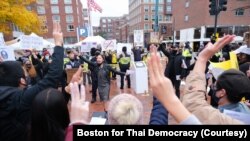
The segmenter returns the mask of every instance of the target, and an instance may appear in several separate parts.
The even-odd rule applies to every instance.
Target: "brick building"
[[[77,42],[77,27],[82,26],[84,25],[82,4],[80,0],[37,0],[37,12],[39,16],[43,18],[44,22],[44,33],[42,36],[47,39],[48,38],[52,38],[53,36],[52,37],[53,20],[60,21],[61,27],[62,27],[62,31],[64,34],[64,40],[65,44],[72,44]]]
[[[96,26],[94,31],[99,31],[99,35],[100,33],[104,38],[108,40],[111,39],[116,39],[118,43],[119,42],[126,41],[121,37],[126,38],[123,36],[128,36],[126,35],[127,30],[126,30],[128,19],[128,15],[125,15],[121,17],[101,17],[100,20],[99,30]],[[93,32],[96,34],[98,33]]]
[[[134,37],[133,36],[134,30],[144,30],[144,35],[145,43],[149,42],[149,38],[150,32],[153,32],[153,29],[155,17],[155,0],[129,0],[129,42],[133,42]],[[168,39],[173,36],[172,25],[172,0],[159,0],[158,13],[159,30],[162,35],[167,39]]]
[[[64,34],[64,43],[67,44],[73,44],[77,42],[77,28],[81,26],[81,27],[84,26],[84,17],[83,13],[84,11],[82,7],[82,4],[80,0],[36,0],[36,3],[31,5],[27,6],[27,9],[30,10],[34,11],[38,14],[39,18],[42,23],[42,28],[41,26],[42,33],[41,35],[44,39],[53,40],[53,32],[52,34],[53,28],[53,20],[56,21],[60,21],[61,26],[63,34]],[[13,38],[16,38],[23,34],[15,25],[12,26],[13,32]]]
[[[173,8],[173,15],[175,22],[174,21],[175,37],[176,42],[183,42],[190,41],[194,48],[196,50],[200,44],[210,41],[210,38],[214,31],[214,16],[209,15],[209,4],[210,4],[208,0],[172,0]],[[218,32],[221,36],[224,34],[234,34],[238,36],[243,36],[243,33],[249,30],[250,20],[250,0],[228,0],[227,7],[227,11],[223,11],[219,14],[218,19]]]

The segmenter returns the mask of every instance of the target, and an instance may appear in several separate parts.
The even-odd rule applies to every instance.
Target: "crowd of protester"
[[[63,43],[63,34],[59,23],[55,22],[53,26],[53,33],[55,44],[54,52],[52,55],[45,49],[40,56],[36,50],[27,51],[23,57],[16,59],[19,61],[4,61],[0,57],[0,140],[43,141],[65,140],[69,141],[73,140],[73,125],[85,125],[89,124],[89,103],[86,99],[86,90],[84,84],[88,83],[92,85],[92,96],[91,103],[97,102],[97,92],[103,105],[103,109],[107,114],[109,124],[129,125],[134,124],[138,125],[143,124],[144,109],[141,101],[131,94],[119,94],[110,100],[109,96],[111,87],[110,85],[111,81],[116,79],[116,74],[120,75],[121,81],[120,89],[124,89],[124,80],[126,76],[128,89],[131,87],[130,79],[128,71],[132,61],[142,61],[145,54],[143,49],[136,47],[132,49],[134,60],[132,60],[130,54],[127,53],[127,48],[123,46],[121,55],[116,56],[116,52],[109,51],[104,52],[100,49],[91,48],[90,54],[82,54],[76,50],[68,49],[64,52]],[[157,45],[151,44],[148,49],[149,51],[146,55],[149,74],[150,85],[154,97],[153,102],[153,106],[149,124],[154,125],[165,125],[170,124],[171,115],[177,124],[194,124],[198,125],[205,124],[244,124],[243,122],[227,115],[224,112],[228,110],[245,114],[250,114],[249,104],[250,94],[250,48],[245,45],[240,46],[229,44],[234,40],[234,35],[226,35],[214,44],[209,43],[205,46],[201,46],[198,55],[193,63],[193,53],[189,42],[186,42],[184,46],[180,45],[169,45],[163,44]],[[218,62],[225,61],[230,59],[229,54],[232,50],[237,54],[239,62],[239,70],[231,69],[224,72],[216,79],[213,76],[205,77],[212,73],[208,70],[209,61],[214,62]],[[79,70],[68,81],[67,70],[75,68]],[[161,55],[165,55],[168,59],[165,71],[161,62]],[[181,81],[185,81],[185,89],[182,95],[180,89]],[[83,80],[83,72],[87,78]],[[211,101],[215,102],[214,106]]]

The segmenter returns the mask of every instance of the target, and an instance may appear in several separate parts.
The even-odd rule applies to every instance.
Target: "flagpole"
[[[92,36],[92,27],[91,16],[90,7],[88,7],[88,36]]]

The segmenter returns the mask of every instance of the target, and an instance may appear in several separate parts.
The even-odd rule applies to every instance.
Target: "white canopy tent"
[[[88,43],[92,42],[93,43],[94,42],[100,45],[106,40],[102,37],[98,35],[99,36],[92,36],[88,37],[82,41],[81,41],[73,45],[76,46],[81,46],[83,42],[84,43]]]

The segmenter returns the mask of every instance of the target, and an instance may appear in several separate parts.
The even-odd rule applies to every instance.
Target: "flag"
[[[219,76],[220,75],[225,71],[231,69],[235,69],[239,70],[238,61],[236,54],[234,52],[230,52],[230,60],[218,63],[216,63],[210,62],[210,66],[209,68],[212,72],[214,77],[217,79]]]
[[[93,0],[87,0],[88,9],[91,11],[91,10],[98,11],[101,13],[102,13],[102,8]]]

